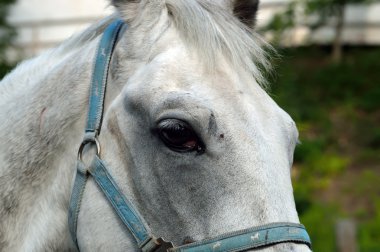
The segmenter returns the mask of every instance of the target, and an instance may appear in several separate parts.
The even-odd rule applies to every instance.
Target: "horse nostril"
[[[196,241],[192,238],[188,236],[186,237],[185,237],[182,243],[183,245],[188,244],[195,242]]]

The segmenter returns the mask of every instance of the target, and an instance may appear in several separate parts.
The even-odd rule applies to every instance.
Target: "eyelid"
[[[186,128],[192,128],[188,123],[182,120],[173,118],[167,118],[169,119],[164,119],[158,122],[157,125],[158,127],[159,125],[161,126],[168,129],[173,129],[172,125],[178,125],[189,126]],[[179,122],[175,124],[169,122]]]
[[[201,129],[204,127],[197,118],[190,114],[182,111],[176,110],[168,110],[158,116],[159,117],[155,120],[155,124],[154,128],[158,126],[161,121],[167,120],[174,119],[182,122],[195,132],[197,136],[202,137],[204,136]]]

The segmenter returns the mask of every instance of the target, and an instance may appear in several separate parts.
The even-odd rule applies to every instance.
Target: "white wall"
[[[113,11],[109,4],[109,0],[18,0],[17,4],[11,9],[11,14],[8,20],[18,28],[18,38],[15,44],[16,52],[21,57],[29,57],[57,44],[74,33],[79,31],[93,22],[107,15]],[[380,44],[380,3],[365,7],[361,6],[351,6],[347,8],[347,26],[344,32],[344,42],[351,44]],[[280,11],[289,0],[261,0],[260,9],[258,15],[258,27],[262,26],[268,22],[276,11]],[[299,28],[289,33],[287,44],[302,44],[309,31],[302,27]],[[332,39],[333,35],[333,30],[329,28],[324,28],[315,36],[315,40],[324,43]]]
[[[110,7],[107,0],[17,0],[17,4],[11,9],[9,20],[13,25],[17,27],[18,33],[18,37],[16,41],[15,46],[21,57],[28,57],[39,53],[47,48],[54,46],[73,34],[82,30],[90,24],[112,12],[112,7]]]
[[[380,45],[380,2],[375,3],[368,5],[348,5],[345,11],[346,14],[345,19],[345,27],[343,31],[343,40],[345,44],[356,45]],[[258,19],[258,27],[265,25],[273,16],[275,13],[282,10],[290,0],[262,0],[261,3]],[[307,21],[300,19],[298,28],[288,32],[285,37],[284,43],[288,45],[297,45],[306,43],[310,33],[310,30],[301,24]],[[318,43],[323,44],[327,43],[333,40],[334,35],[334,31],[331,24],[330,26],[324,27],[320,29],[313,34],[312,40]]]

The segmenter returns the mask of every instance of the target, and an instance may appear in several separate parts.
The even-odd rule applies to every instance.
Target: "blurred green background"
[[[356,225],[356,248],[345,248],[349,251],[380,252],[380,50],[380,46],[345,45],[344,30],[347,23],[346,15],[348,5],[355,3],[357,7],[366,7],[377,0],[291,0],[283,12],[278,12],[261,32],[265,34],[272,33],[272,42],[277,47],[281,57],[274,57],[275,73],[270,79],[272,86],[270,93],[275,101],[294,118],[299,130],[301,143],[297,146],[294,157],[293,181],[296,204],[302,223],[307,227],[313,242],[313,250],[322,252],[347,251],[338,247],[337,234],[337,223],[341,220],[349,220]],[[308,27],[310,33],[304,42],[299,45],[283,46],[283,38],[299,26]],[[318,29],[329,27],[334,31],[331,40],[323,43],[316,42],[315,35]]]
[[[380,252],[380,111],[380,47],[344,47],[344,56],[340,63],[332,63],[330,59],[330,47],[309,46],[287,49],[280,49],[281,58],[276,60],[275,76],[271,79],[272,87],[270,92],[274,100],[293,117],[299,129],[301,143],[297,146],[294,158],[293,183],[297,208],[302,222],[307,228],[312,238],[314,251],[337,251],[335,229],[336,221],[345,217],[357,222],[358,245],[361,252]]]

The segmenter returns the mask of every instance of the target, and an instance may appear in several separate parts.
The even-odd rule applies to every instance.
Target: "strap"
[[[77,171],[74,184],[72,191],[69,208],[68,222],[69,226],[69,230],[72,238],[74,242],[78,249],[79,249],[77,241],[77,223],[83,194],[88,177],[88,174],[83,163],[82,162],[78,160],[77,163]]]
[[[75,244],[78,248],[77,239],[77,221],[85,185],[88,177],[88,173],[85,166],[81,160],[81,153],[84,147],[88,143],[96,143],[98,155],[100,151],[100,146],[96,139],[96,138],[100,131],[101,124],[103,113],[104,99],[108,74],[109,66],[113,50],[119,38],[120,31],[123,26],[126,25],[122,20],[116,20],[106,28],[98,46],[91,84],[89,102],[89,108],[85,136],[79,150],[79,157],[77,163],[77,170],[73,188],[70,201],[68,220],[70,233]]]
[[[311,248],[311,240],[303,225],[294,223],[274,223],[266,225],[222,235],[211,239],[201,241],[178,247],[169,249],[170,252],[229,252],[242,251],[285,242],[292,242],[306,244]]]
[[[104,101],[105,97],[106,85],[108,74],[111,57],[113,51],[118,39],[118,35],[124,23],[122,20],[116,20],[108,26],[104,32],[97,50],[95,63],[92,77],[89,100],[89,109],[88,113],[86,129],[86,133],[91,133],[95,138],[100,132],[103,114]]]
[[[122,221],[132,234],[137,242],[140,249],[141,248],[150,241],[148,240],[154,239],[150,234],[149,229],[143,222],[141,217],[138,212],[129,200],[127,200],[121,192],[116,183],[105,167],[102,161],[96,156],[92,165],[89,170],[90,173],[104,194],[107,198]]]

